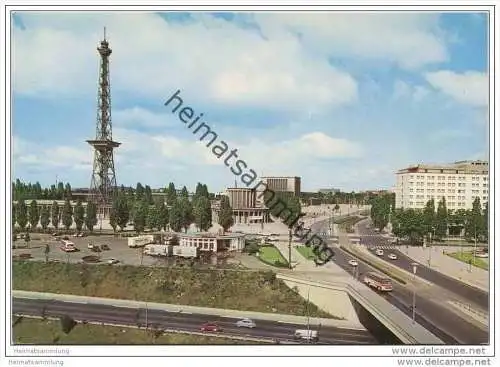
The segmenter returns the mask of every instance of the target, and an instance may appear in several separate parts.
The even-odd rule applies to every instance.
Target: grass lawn
[[[261,344],[254,341],[248,341],[226,338],[221,338],[197,335],[171,333],[167,333],[160,336],[155,340],[152,334],[144,329],[138,329],[125,327],[105,326],[79,323],[73,328],[69,334],[63,333],[59,320],[43,320],[23,317],[13,328],[13,338],[15,344],[52,344],[75,345],[98,345],[109,344],[118,345],[137,344],[185,344]]]
[[[265,271],[257,272],[253,271],[207,270],[184,268],[90,265],[80,264],[50,263],[24,261],[12,261],[12,279],[13,289],[20,290],[122,299],[128,299],[154,302],[261,312],[271,312],[295,315],[304,315],[306,311],[306,303],[303,298],[291,289],[282,281],[276,278],[275,272]],[[312,317],[335,318],[328,314],[311,305],[310,309]]]
[[[302,256],[308,260],[312,260],[316,257],[315,256],[312,249],[310,247],[304,246],[297,246],[296,249]]]
[[[475,266],[482,269],[487,270],[489,269],[488,265],[489,264],[480,258],[476,257],[474,262],[474,257],[472,253],[470,252],[456,252],[454,253],[447,253],[447,255],[463,262],[469,264],[469,261],[471,261],[473,266]]]
[[[259,251],[259,257],[262,261],[271,265],[275,265],[276,263],[283,264],[284,267],[288,266],[288,261],[285,259],[277,248],[273,246],[264,246],[266,247],[261,247]]]

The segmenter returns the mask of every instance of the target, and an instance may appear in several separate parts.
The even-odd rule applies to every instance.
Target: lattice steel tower
[[[100,61],[97,112],[96,131],[96,135],[95,140],[87,140],[87,143],[91,145],[94,149],[94,155],[93,170],[90,189],[90,200],[97,205],[98,213],[106,217],[109,215],[112,199],[117,186],[114,163],[113,150],[121,144],[112,140],[111,104],[110,91],[109,62],[109,57],[112,52],[106,39],[106,30],[104,27],[104,38],[97,49],[100,56]]]

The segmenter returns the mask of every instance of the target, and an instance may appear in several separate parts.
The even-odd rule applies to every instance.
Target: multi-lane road
[[[488,311],[489,299],[489,294],[475,287],[463,283],[425,266],[425,263],[418,267],[418,276],[435,284],[463,298],[469,302],[478,306],[485,311]],[[385,246],[388,244],[388,240],[382,236],[377,236],[377,234],[373,229],[369,227],[369,221],[363,221],[358,223],[358,229],[362,243],[369,248]],[[389,261],[396,266],[411,272],[412,265],[415,261],[405,255],[395,247],[391,252],[398,256],[398,260],[390,260],[385,257],[380,257],[384,260]]]
[[[442,305],[446,301],[437,299],[430,300],[426,297],[421,296],[417,290],[415,298],[416,300],[416,313],[415,321],[433,333],[447,344],[473,344],[488,343],[489,335],[488,333],[475,325],[468,322]],[[393,291],[381,294],[385,299],[410,317],[412,317],[413,293],[413,289],[411,285],[402,286],[394,280],[393,285]],[[367,272],[377,270],[372,268],[358,259],[358,265],[356,270],[348,263],[353,257],[339,248],[335,248],[335,253],[334,262],[349,273],[360,279],[361,275]],[[311,229],[315,232],[322,232],[327,231],[328,221],[323,221],[312,224]],[[379,241],[377,236],[371,236]]]
[[[138,324],[145,325],[154,325],[162,329],[192,332],[199,332],[201,325],[207,322],[216,322],[223,330],[221,335],[270,339],[287,343],[294,342],[293,338],[295,330],[308,328],[304,325],[292,324],[253,319],[257,325],[255,329],[243,328],[237,328],[236,323],[239,319],[199,314],[181,313],[176,313],[159,310],[151,310],[111,306],[107,305],[74,303],[60,301],[19,298],[13,298],[12,307],[12,312],[16,314],[34,316],[59,317],[67,315],[78,321],[96,322],[111,324],[137,326]],[[342,345],[374,345],[378,344],[374,337],[365,330],[347,329],[321,326],[317,328],[319,336],[319,344]],[[206,333],[210,335],[214,333]]]

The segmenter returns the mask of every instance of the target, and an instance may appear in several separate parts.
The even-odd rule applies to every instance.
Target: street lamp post
[[[289,231],[289,242],[288,246],[289,254],[288,253],[289,257],[289,268],[292,269],[291,258],[291,246],[292,236],[292,232],[290,228]]]
[[[416,300],[416,284],[415,286],[416,273],[418,264],[416,263],[412,263],[413,277],[413,282],[414,280],[413,287],[413,295],[412,314],[412,322],[415,323],[415,318]]]

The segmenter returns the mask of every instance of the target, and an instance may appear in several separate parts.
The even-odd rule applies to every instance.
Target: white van
[[[317,330],[296,330],[294,334],[294,339],[299,339],[316,342],[318,341],[318,334]]]

